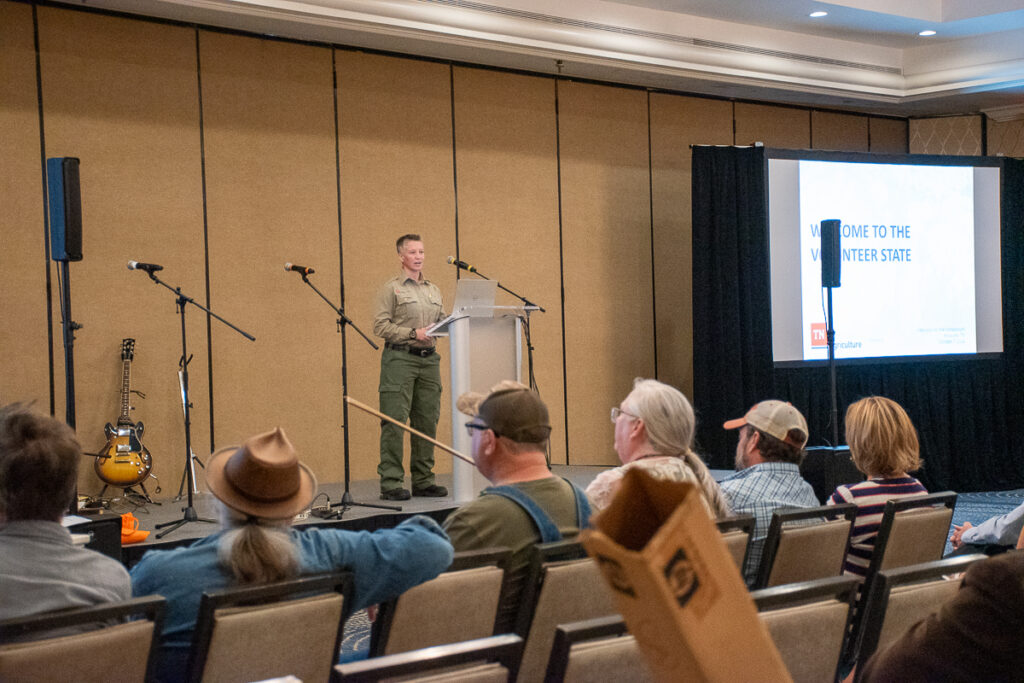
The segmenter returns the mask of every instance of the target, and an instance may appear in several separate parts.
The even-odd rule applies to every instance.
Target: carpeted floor
[[[968,520],[976,525],[991,517],[1003,514],[1018,506],[1024,499],[1024,488],[1006,491],[994,492],[963,493],[958,496],[953,516],[953,524],[958,525]],[[341,653],[341,661],[349,661],[367,658],[371,627],[366,610],[353,614],[346,624]],[[947,543],[946,554],[952,550],[951,546]]]

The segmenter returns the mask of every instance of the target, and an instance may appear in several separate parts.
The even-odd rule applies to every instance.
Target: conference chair
[[[542,680],[551,651],[556,625],[617,614],[612,595],[594,561],[586,556],[581,544],[575,540],[536,545],[526,584],[521,594],[520,606],[516,621],[516,632],[526,640],[519,672],[519,680],[529,682]]]
[[[857,658],[858,663],[864,663],[877,651],[884,649],[901,636],[913,625],[937,610],[958,592],[963,574],[970,565],[987,557],[981,554],[972,554],[913,565],[879,572],[864,603],[859,652]]]
[[[396,598],[381,604],[371,632],[370,657],[388,655],[434,646],[483,638],[494,634],[499,601],[505,577],[505,564],[512,551],[506,548],[457,553],[447,571],[433,579],[410,589]]]
[[[327,681],[340,649],[344,622],[348,614],[352,585],[351,573],[338,572],[304,577],[275,583],[236,587],[202,594],[198,619],[189,659],[188,678],[191,682],[241,683],[291,675],[307,683]]]
[[[855,504],[842,504],[807,508],[776,510],[773,515],[764,544],[760,563],[754,585],[757,589],[839,575],[842,571],[857,510]]]
[[[332,669],[331,683],[367,683],[398,678],[404,682],[435,683],[457,681],[461,683],[512,683],[516,677],[523,644],[523,639],[512,633],[445,645],[337,665]]]
[[[155,650],[163,622],[165,600],[159,596],[148,596],[115,603],[57,611],[0,621],[0,681],[16,681],[20,683],[48,683],[61,680],[74,680],[78,683],[141,683],[151,678],[151,654]]]
[[[560,681],[564,683],[586,683],[604,680],[619,683],[644,683],[654,680],[635,638],[628,634],[627,627],[621,616],[617,615],[561,625],[557,627],[544,681]]]
[[[719,519],[715,522],[719,531],[735,564],[742,574],[749,552],[751,538],[753,534],[756,522],[754,515],[738,515]]]
[[[852,576],[834,576],[756,590],[751,595],[758,609],[761,621],[767,628],[791,676],[796,683],[817,683],[836,680],[845,646],[859,581]]]

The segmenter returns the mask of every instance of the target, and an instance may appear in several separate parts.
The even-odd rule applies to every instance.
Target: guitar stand
[[[139,483],[138,485],[143,491],[140,493],[134,490],[134,486],[125,487],[121,487],[122,497],[134,505],[138,508],[149,504],[156,505],[161,505],[163,504],[152,499],[143,483]],[[109,485],[105,483],[97,497],[102,499]]]

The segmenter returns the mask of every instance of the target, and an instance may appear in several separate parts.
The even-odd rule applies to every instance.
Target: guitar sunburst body
[[[123,378],[121,397],[122,411],[115,426],[109,423],[104,426],[108,442],[94,462],[96,474],[107,484],[126,488],[140,484],[149,476],[152,465],[150,453],[140,440],[144,430],[143,422],[133,423],[129,417],[130,366],[134,353],[134,339],[124,339],[122,343]]]

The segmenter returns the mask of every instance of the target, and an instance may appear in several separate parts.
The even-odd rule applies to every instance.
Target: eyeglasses
[[[490,429],[487,425],[470,422],[465,424],[466,431],[470,438],[472,438],[473,430],[478,430],[482,431],[485,430]]]
[[[628,417],[635,419],[639,419],[638,416],[633,415],[625,411],[618,407],[612,407],[610,415],[612,424],[617,424],[617,418],[621,415],[625,415]]]

